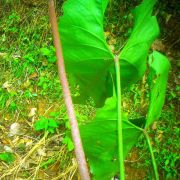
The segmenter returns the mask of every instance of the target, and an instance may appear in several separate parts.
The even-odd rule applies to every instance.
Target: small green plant
[[[16,103],[15,102],[11,102],[9,106],[10,111],[14,111],[18,108]]]
[[[66,135],[63,139],[62,143],[67,145],[68,151],[72,151],[74,149],[74,145],[70,136],[68,135]]]
[[[46,58],[49,63],[53,63],[56,62],[55,50],[53,46],[48,47],[50,48],[45,47],[41,48],[40,51],[41,55],[45,57],[46,57]]]
[[[134,22],[134,26],[132,31],[127,32],[127,36],[132,33],[120,53],[118,52],[112,53],[106,41],[103,29],[103,23],[104,13],[109,2],[108,0],[102,0],[98,1],[94,0],[68,0],[63,7],[64,12],[59,24],[59,29],[61,36],[62,45],[65,62],[68,73],[73,75],[79,87],[80,95],[75,102],[85,104],[88,98],[93,98],[96,105],[99,108],[94,119],[80,126],[81,135],[85,152],[89,162],[92,174],[94,179],[109,180],[119,172],[121,180],[125,178],[124,165],[124,160],[131,149],[137,142],[139,137],[143,134],[147,142],[150,152],[155,175],[155,179],[159,180],[158,171],[156,164],[150,139],[146,129],[155,121],[159,119],[164,102],[165,93],[169,68],[169,64],[168,59],[159,52],[155,51],[148,55],[150,46],[159,34],[159,28],[156,17],[152,15],[153,8],[157,0],[145,0],[137,7],[133,10]],[[148,73],[149,93],[149,106],[147,116],[140,121],[136,119],[131,119],[123,112],[121,107],[122,99],[121,97],[122,91],[128,88],[142,78],[146,71]],[[76,11],[81,7],[81,12]]]
[[[12,153],[6,152],[4,153],[0,153],[0,160],[5,162],[9,164],[13,162],[15,159],[14,155]]]
[[[48,77],[41,76],[39,79],[38,85],[40,88],[41,86],[43,90],[46,91],[48,88],[50,83],[51,83],[50,79],[46,78]]]
[[[5,32],[16,33],[18,32],[18,24],[20,20],[20,17],[17,13],[13,12],[12,11],[12,15],[11,13],[8,18],[7,27],[5,28]]]
[[[58,124],[55,119],[51,118],[41,117],[40,120],[36,121],[36,123],[34,125],[35,130],[37,131],[41,131],[44,130],[42,131],[47,131],[51,133],[54,133],[56,128],[58,127]]]
[[[51,95],[53,94],[50,92],[54,92],[56,89],[57,94],[54,95],[57,95],[61,90],[61,88],[59,84],[59,80],[57,78],[53,80],[55,81],[50,80],[52,79],[52,75],[50,72],[49,74],[45,76],[43,73],[39,78],[38,85],[39,88],[40,86],[41,90],[40,94],[45,95],[47,95],[49,93]]]

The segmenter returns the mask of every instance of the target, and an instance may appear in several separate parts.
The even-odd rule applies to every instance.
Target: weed
[[[50,118],[41,117],[40,120],[37,121],[34,125],[36,131],[42,131],[40,130],[51,132],[49,133],[54,133],[56,128],[58,127],[58,125],[56,121],[54,119]]]
[[[12,153],[6,152],[4,153],[0,153],[0,160],[5,162],[9,164],[13,162],[15,159],[14,155]]]

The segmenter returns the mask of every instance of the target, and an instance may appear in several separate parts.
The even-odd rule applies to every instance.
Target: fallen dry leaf
[[[41,148],[37,150],[38,155],[42,156],[46,156],[45,149],[46,148]]]
[[[38,76],[37,72],[34,73],[29,76],[29,79],[34,79],[38,77]]]
[[[115,49],[113,45],[109,45],[110,48],[113,53]]]
[[[31,146],[33,144],[33,140],[32,139],[28,139],[27,141],[26,139],[26,147],[29,146]]]
[[[27,81],[23,83],[22,87],[25,89],[29,87],[31,84],[29,80],[27,80]]]
[[[2,58],[8,55],[6,54],[8,53],[4,53],[0,52],[0,57],[2,57]]]
[[[157,122],[154,122],[152,126],[152,130],[156,130],[157,128]]]
[[[5,151],[10,153],[14,153],[13,152],[12,148],[6,145],[5,144],[4,149]]]
[[[13,123],[12,125],[11,123],[9,134],[9,136],[12,136],[20,134],[20,124],[18,123]]]
[[[116,39],[112,38],[107,42],[111,45],[114,45],[116,43]]]
[[[104,33],[106,38],[107,37],[111,34],[109,33],[111,32],[107,31]]]
[[[29,112],[28,117],[32,117],[36,115],[37,108],[31,108],[30,113]]]
[[[9,89],[7,88],[11,87],[11,85],[7,80],[2,86],[3,89]]]
[[[163,40],[157,40],[159,39],[155,40],[151,47],[153,51],[160,51],[165,52],[165,46],[162,41]]]

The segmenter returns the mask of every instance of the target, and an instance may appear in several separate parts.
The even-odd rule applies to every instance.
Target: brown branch
[[[80,176],[82,180],[90,180],[89,172],[86,161],[80,136],[80,134],[78,126],[73,105],[69,87],[66,75],[62,50],[59,33],[58,32],[58,27],[57,22],[54,5],[54,1],[53,0],[49,0],[49,12],[51,25],[54,41],[54,43],[56,51],[58,70],[60,80],[62,87],[64,99],[68,114],[70,122],[71,128],[72,138],[74,143],[75,149],[75,153],[78,164],[79,172],[80,172]]]

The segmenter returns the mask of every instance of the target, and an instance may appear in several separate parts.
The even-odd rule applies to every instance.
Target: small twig
[[[129,163],[134,163],[139,161],[144,155],[143,153],[138,159],[134,160],[124,160],[124,162]]]
[[[34,140],[35,141],[40,141],[38,139],[24,134],[18,134],[16,135],[21,136]]]
[[[11,169],[8,169],[8,171],[4,173],[1,177],[2,178],[6,177],[7,176],[12,174],[13,173],[14,173],[16,177],[23,164],[30,155],[32,155],[33,152],[34,154],[34,150],[35,152],[38,148],[39,147],[41,146],[48,134],[48,133],[49,132],[45,133],[44,137],[38,142],[34,145],[34,146],[25,156],[20,162],[19,164]]]
[[[37,175],[39,171],[40,167],[43,157],[44,156],[40,156],[39,160],[38,165],[35,170],[34,174],[33,179],[36,179]]]
[[[67,169],[67,170],[56,177],[51,180],[58,180],[64,178],[62,179],[66,179],[66,175],[72,171],[73,171],[73,175],[77,169],[77,165],[75,164],[71,165],[73,166],[69,166],[71,167]],[[71,180],[71,178],[67,178],[70,179]]]
[[[46,109],[43,115],[43,116],[47,114],[46,113],[54,106],[52,104],[47,110]]]
[[[49,0],[49,13],[52,31],[54,39],[54,45],[55,45],[58,68],[58,71],[60,80],[62,87],[64,99],[67,110],[68,115],[69,117],[71,128],[72,138],[74,143],[75,149],[75,153],[78,164],[78,166],[80,174],[82,180],[90,180],[89,171],[87,165],[83,148],[80,136],[80,134],[78,126],[73,105],[69,87],[66,75],[62,50],[59,33],[58,32],[58,28],[56,16],[55,11],[54,2],[53,0]]]

